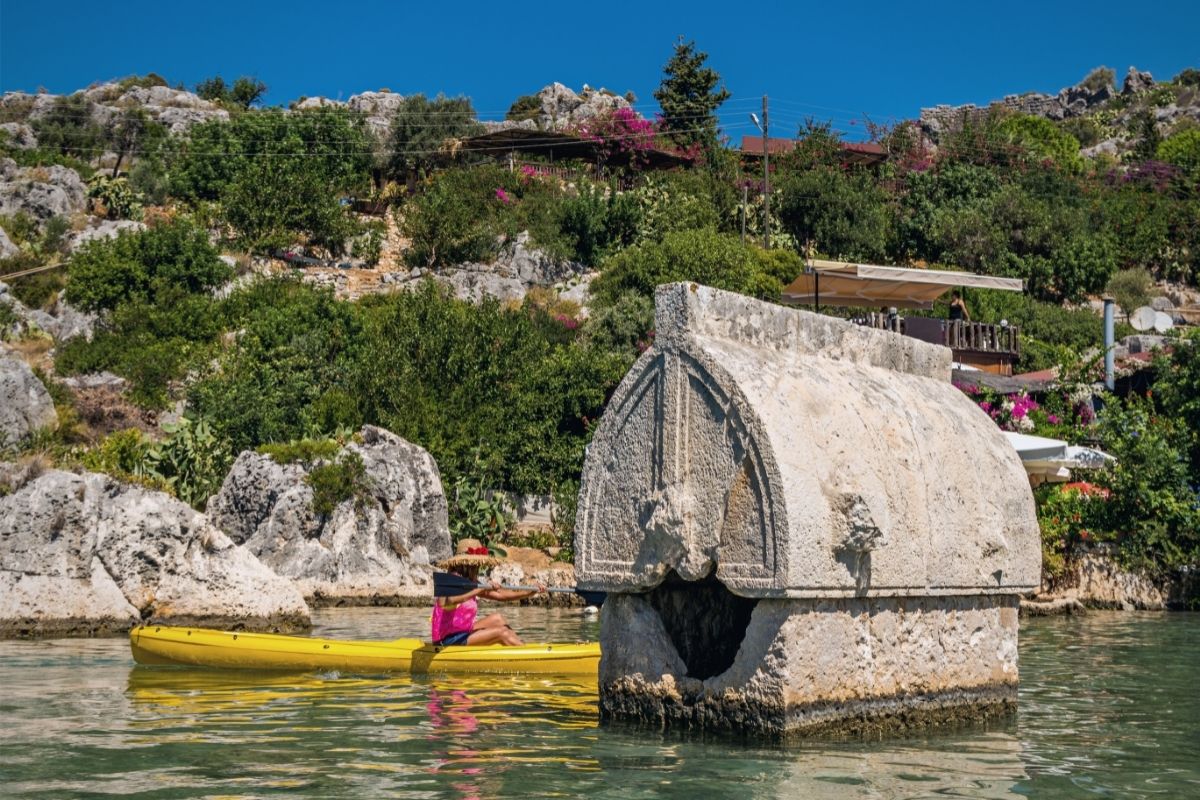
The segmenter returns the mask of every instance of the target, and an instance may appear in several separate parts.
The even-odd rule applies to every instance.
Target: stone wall
[[[993,423],[951,385],[948,349],[692,284],[674,284],[657,290],[656,344],[635,364],[608,405],[585,462],[577,522],[577,566],[580,588],[609,591],[602,630],[601,701],[606,715],[785,733],[824,727],[867,727],[988,713],[1011,706],[1015,696],[1017,597],[1039,586],[1040,546],[1033,501],[1020,461]]]

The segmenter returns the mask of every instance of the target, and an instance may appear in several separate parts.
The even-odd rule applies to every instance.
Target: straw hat
[[[473,539],[463,539],[457,544],[455,554],[451,557],[437,563],[437,567],[443,569],[449,569],[460,566],[474,566],[482,568],[495,566],[502,563],[503,559],[490,553],[487,547],[477,540]]]

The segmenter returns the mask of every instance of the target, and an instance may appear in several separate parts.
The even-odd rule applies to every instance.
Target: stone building
[[[984,716],[1012,709],[1016,700],[1018,596],[1039,586],[1040,543],[1032,496],[1020,461],[994,424],[950,383],[951,351],[940,346],[692,284],[658,287],[655,345],[633,366],[609,404],[585,463],[576,524],[579,586],[609,592],[601,623],[600,701],[602,717],[780,734],[829,729],[863,729]]]

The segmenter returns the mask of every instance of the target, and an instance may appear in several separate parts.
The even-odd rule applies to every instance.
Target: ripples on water
[[[1032,620],[1022,626],[1020,710],[1016,718],[992,726],[874,741],[804,741],[773,746],[727,738],[598,726],[595,682],[545,677],[281,675],[133,667],[125,639],[0,642],[0,795],[7,797],[257,798],[284,795],[303,798],[490,798],[494,797],[719,798],[1054,797],[1200,797],[1200,703],[1195,670],[1200,660],[1200,615],[1111,614],[1074,619]],[[425,633],[428,615],[414,609],[336,609],[316,613],[316,631],[323,636],[385,639]],[[597,622],[571,612],[509,608],[508,612],[528,640],[594,640]]]

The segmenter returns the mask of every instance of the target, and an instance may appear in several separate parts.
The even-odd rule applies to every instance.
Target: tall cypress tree
[[[717,124],[716,109],[732,95],[723,87],[717,88],[721,80],[719,74],[705,64],[708,54],[696,50],[694,41],[684,42],[682,36],[675,46],[674,53],[664,67],[664,78],[654,95],[662,110],[662,131],[675,143],[685,148],[699,143],[707,152],[717,146]]]

